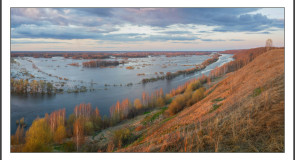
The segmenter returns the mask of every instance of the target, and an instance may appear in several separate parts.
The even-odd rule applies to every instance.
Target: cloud
[[[239,15],[244,14],[258,10],[260,8],[157,8],[153,9],[131,8],[124,9],[126,10],[119,9],[114,12],[121,20],[137,24],[164,27],[175,24],[191,24],[210,25],[223,24],[224,19],[230,19],[234,18]]]
[[[261,32],[246,32],[246,34],[270,34],[272,33],[268,31],[265,31]]]
[[[103,17],[109,17],[113,15],[112,12],[112,10],[115,8],[76,8],[71,10],[75,11],[73,12],[78,12],[80,14],[88,16],[89,15],[93,15]],[[63,8],[62,10],[64,10]]]
[[[171,43],[176,43],[179,44],[177,43],[184,44],[198,44],[198,42],[192,42],[183,41],[179,42],[173,42]]]
[[[212,31],[198,31],[198,33],[212,33]]]
[[[193,35],[187,36],[177,34],[155,35],[144,34],[134,33],[124,33],[110,34],[106,34],[105,31],[96,30],[88,29],[88,30],[82,27],[69,27],[61,26],[57,28],[53,25],[40,27],[35,25],[24,25],[24,26],[16,28],[12,30],[11,38],[34,38],[57,39],[65,40],[78,39],[93,39],[97,40],[120,41],[160,41],[177,40],[181,41],[182,40],[195,40],[200,38]]]
[[[164,27],[175,24],[195,24],[217,26],[215,25],[226,26],[237,25],[237,23],[241,25],[247,25],[250,23],[255,22],[259,24],[267,22],[272,22],[272,24],[278,27],[282,27],[282,21],[269,19],[267,17],[260,14],[251,15],[247,13],[259,10],[261,8],[12,8],[11,11],[12,19],[13,23],[22,22],[22,24],[26,22],[33,23],[33,20],[39,20],[34,23],[38,24],[38,21],[48,22],[52,24],[65,25],[85,25],[89,26],[105,24],[123,24],[127,23],[141,25],[159,26]],[[20,21],[19,17],[26,18]]]
[[[226,41],[222,39],[200,39],[203,41],[208,41],[206,42],[211,41]]]
[[[159,33],[170,34],[192,34],[192,32],[188,31],[164,31]]]
[[[106,8],[11,8],[11,23],[12,27],[16,27],[25,24],[34,24],[39,26],[46,25],[69,26],[69,25],[84,26],[100,26],[104,24],[115,24],[114,21],[110,21],[105,17],[111,16],[110,9]]]
[[[11,38],[42,38],[49,39],[47,38],[56,39],[91,39],[96,37],[99,35],[103,35],[97,31],[95,35],[92,33],[84,30],[84,28],[80,28],[74,27],[76,28],[62,26],[58,27],[56,27],[53,25],[44,26],[28,25],[24,25],[21,27],[17,27],[19,28],[12,29],[11,36]]]
[[[21,41],[11,40],[11,44],[69,44],[66,42],[60,42],[46,41]]]
[[[282,28],[284,27],[284,22],[282,21],[280,21],[269,19],[265,16],[261,14],[249,15],[251,14],[244,14],[246,15],[241,15],[237,17],[233,17],[230,19],[226,19],[226,17],[220,19],[222,20],[223,19],[222,25],[213,30],[213,31],[224,32],[237,32],[246,31],[253,32],[262,31],[267,29],[271,27],[275,27]]]
[[[264,32],[260,32],[258,33],[265,34],[269,34],[271,33],[266,31]]]
[[[284,19],[271,19],[260,13],[252,14],[262,8],[11,8],[11,38],[34,38],[73,39],[90,39],[116,41],[166,41],[173,40],[186,41],[199,39],[195,33],[202,34],[216,32],[238,32],[268,34],[268,30],[272,28],[279,29],[284,28]],[[135,35],[129,34],[113,34],[113,32],[120,30],[120,26],[126,25],[137,26],[150,26],[158,35],[139,34]],[[192,31],[194,27],[189,27],[190,25],[199,26],[204,26],[210,28],[214,28],[207,31],[201,30]],[[203,41],[223,41],[219,39],[201,39]],[[171,30],[170,26],[184,26],[175,30]],[[137,34],[135,29],[133,32]]]
[[[246,40],[240,39],[231,39],[228,41],[244,41]]]
[[[189,41],[199,39],[198,37],[194,36],[181,36],[165,35],[153,35],[149,37],[148,36],[147,40],[152,41],[165,41],[172,40],[185,41]]]

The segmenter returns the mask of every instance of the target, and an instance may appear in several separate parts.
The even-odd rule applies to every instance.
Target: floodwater
[[[191,79],[199,77],[203,74],[208,75],[212,69],[232,60],[232,55],[227,54],[223,54],[218,61],[208,66],[203,70],[190,75],[185,76],[181,75],[171,80],[161,80],[154,82],[143,84],[140,83],[143,78],[157,77],[156,72],[162,72],[166,75],[166,72],[174,72],[194,67],[193,65],[199,64],[210,57],[206,55],[168,57],[162,56],[139,58],[129,58],[129,63],[120,65],[113,68],[83,68],[81,64],[87,60],[82,60],[66,59],[62,57],[44,58],[34,58],[30,57],[20,58],[14,58],[17,63],[11,64],[11,77],[16,78],[29,78],[32,74],[36,80],[45,80],[54,83],[56,87],[60,87],[61,82],[64,84],[63,88],[65,92],[61,94],[49,95],[23,95],[11,94],[11,133],[15,133],[17,126],[15,122],[24,116],[27,125],[30,126],[33,120],[37,117],[43,117],[45,113],[49,113],[59,109],[65,108],[67,116],[73,113],[74,107],[82,103],[91,103],[92,108],[98,107],[100,111],[101,115],[109,115],[109,108],[117,102],[127,98],[132,102],[136,98],[140,98],[143,91],[150,93],[158,89],[163,88],[164,94]],[[84,86],[88,89],[94,89],[94,91],[90,91],[78,93],[69,93],[66,91],[80,86]],[[70,66],[69,63],[79,63],[81,66]],[[39,71],[31,66],[34,64],[43,72],[37,72]],[[134,66],[132,70],[126,69],[127,66]],[[55,76],[69,79],[67,80],[61,80]],[[127,86],[125,85],[131,82],[133,85]],[[146,75],[138,76],[139,73],[143,73]],[[109,60],[117,60],[111,57]]]

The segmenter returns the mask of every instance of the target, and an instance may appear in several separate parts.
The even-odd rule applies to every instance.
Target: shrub
[[[208,112],[210,113],[219,108],[222,104],[223,103],[219,104],[213,104],[212,109]]]
[[[212,101],[212,102],[216,102],[223,101],[225,99],[220,97],[218,98],[217,98],[213,100]]]
[[[19,121],[19,123],[21,126],[25,125],[24,117],[22,117]]]
[[[140,100],[140,98],[139,100],[138,98],[134,100],[134,107],[137,109],[141,109],[142,108],[142,104]]]
[[[86,121],[85,124],[85,128],[84,126],[85,130],[85,134],[87,135],[89,135],[93,134],[94,130],[94,127],[92,122],[90,121]]]
[[[14,135],[11,136],[11,143],[12,145],[17,144],[22,144],[24,141],[24,126],[18,125],[18,127]]]
[[[165,102],[166,104],[170,104],[172,102],[172,98],[170,94],[166,94],[165,97]]]
[[[132,66],[127,66],[126,69],[130,69],[131,70],[135,68]]]
[[[73,125],[76,119],[76,118],[75,114],[71,114],[67,120],[66,123],[66,128],[69,129],[69,132],[67,132],[67,136],[70,137],[72,136],[73,130]]]
[[[168,107],[168,108],[167,112],[171,115],[173,115],[177,113],[183,109],[185,105],[185,96],[183,95],[179,95],[174,98],[176,99],[173,99],[171,103]]]
[[[53,138],[56,143],[60,143],[61,144],[63,140],[66,136],[66,129],[64,125],[59,125],[55,132],[54,133],[54,137]]]
[[[159,97],[156,102],[156,105],[159,107],[163,107],[165,104],[165,99],[161,97]]]
[[[113,138],[113,142],[115,146],[119,148],[128,144],[131,143],[132,138],[132,134],[130,130],[127,128],[123,128],[125,129],[122,129],[114,131]]]
[[[101,117],[99,116],[97,116],[95,117],[92,118],[93,123],[92,121],[93,126],[93,130],[97,131],[101,129],[102,129],[102,122],[103,124]]]
[[[52,136],[49,125],[48,125],[47,121],[43,118],[42,119],[36,118],[38,119],[34,120],[31,126],[27,132],[26,133],[26,142],[24,147],[24,151],[27,152],[47,152],[52,150],[49,144],[52,140]]]
[[[168,107],[168,108],[167,112],[171,115],[173,115],[177,113],[183,109],[183,108],[188,107],[204,98],[205,88],[200,88],[193,92],[192,93],[192,88],[195,88],[193,87],[187,87],[191,89],[186,89],[186,91],[181,95],[176,96],[175,99],[173,99],[171,103]],[[201,83],[197,81],[195,84],[198,84],[196,85],[197,87],[199,83]],[[190,83],[192,84],[194,83]],[[190,85],[192,86],[194,85]]]
[[[199,80],[195,81],[194,81],[190,83],[189,84],[186,89],[186,91],[193,91],[201,87],[201,84]]]
[[[205,89],[205,87],[204,89],[203,87],[198,89],[193,93],[192,98],[194,102],[195,103],[199,101],[204,97]]]
[[[263,88],[259,87],[255,89],[254,89],[253,93],[253,97],[255,97],[259,95],[260,95],[263,90]]]
[[[63,144],[63,151],[66,152],[72,152],[76,151],[75,144],[73,141],[67,141],[67,142]]]

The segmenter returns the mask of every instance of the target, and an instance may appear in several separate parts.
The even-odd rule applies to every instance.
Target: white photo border
[[[2,2],[2,65],[2,116],[2,158],[12,160],[22,160],[27,159],[34,160],[73,159],[83,159],[87,160],[96,159],[101,159],[105,160],[114,159],[127,159],[132,160],[143,159],[161,159],[177,160],[184,159],[211,159],[228,160],[232,159],[245,160],[259,160],[263,159],[272,160],[276,160],[293,159],[293,112],[293,52],[294,54],[293,45],[293,0],[263,0],[249,1],[227,0],[186,1],[166,0],[150,0],[146,1],[134,0],[112,0],[104,1],[82,0],[62,0],[52,0],[48,1],[38,0],[7,0]],[[285,8],[285,152],[283,153],[10,153],[10,8],[12,7],[247,7],[281,7]]]

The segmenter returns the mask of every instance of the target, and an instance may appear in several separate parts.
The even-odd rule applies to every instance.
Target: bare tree
[[[273,43],[272,39],[267,39],[266,41],[266,45],[265,46],[267,51],[271,49],[273,47]]]
[[[76,144],[77,151],[79,151],[79,147],[84,141],[84,128],[83,124],[84,125],[81,118],[79,118],[75,120],[73,128],[74,130],[74,140]]]

